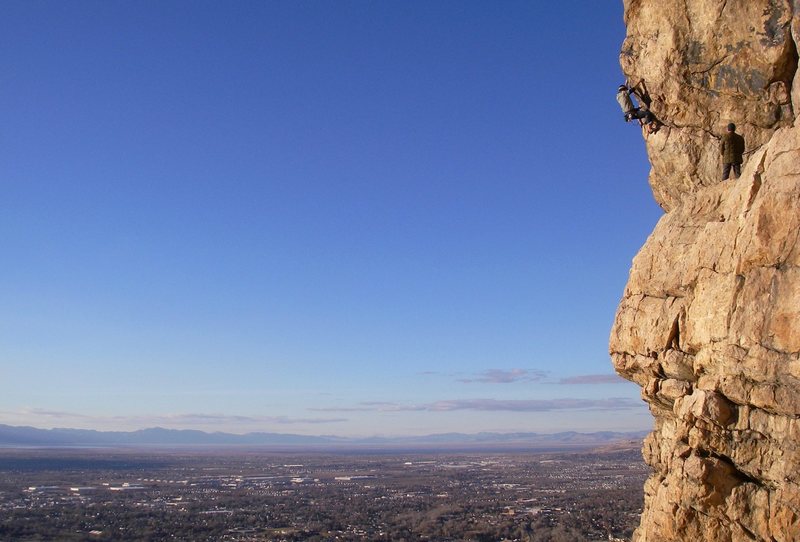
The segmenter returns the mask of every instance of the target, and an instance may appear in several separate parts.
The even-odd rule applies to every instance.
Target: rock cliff
[[[623,71],[633,84],[643,79],[652,100],[651,109],[664,125],[656,134],[644,135],[652,167],[649,180],[656,200],[666,211],[633,263],[611,335],[610,349],[616,372],[640,385],[655,420],[654,430],[645,441],[643,454],[654,470],[645,487],[645,506],[635,540],[642,542],[677,540],[718,541],[762,540],[787,542],[800,540],[800,152],[800,82],[796,44],[800,42],[800,0],[624,0],[627,34],[620,56]],[[721,182],[719,140],[728,122],[734,122],[747,141],[745,161],[740,179]]]

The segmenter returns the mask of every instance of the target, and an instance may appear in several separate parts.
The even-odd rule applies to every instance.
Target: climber
[[[745,148],[745,141],[743,137],[736,133],[736,127],[734,123],[727,124],[727,132],[722,136],[721,145],[721,152],[723,164],[722,180],[728,180],[732,168],[735,178],[739,177],[741,173],[741,165],[743,162],[743,155]]]
[[[624,113],[625,122],[628,122],[633,119],[639,119],[640,123],[647,126],[650,133],[657,131],[657,123],[654,122],[655,118],[646,106],[646,101],[635,89],[635,87],[629,87],[624,84],[618,87],[616,98]],[[635,107],[630,95],[634,93],[645,106],[639,107]]]

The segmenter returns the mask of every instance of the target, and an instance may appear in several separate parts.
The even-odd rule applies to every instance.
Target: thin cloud
[[[616,374],[589,374],[587,375],[579,375],[563,378],[557,383],[567,385],[600,384],[617,384],[625,382],[625,380]]]
[[[529,382],[540,381],[545,378],[546,373],[541,371],[529,371],[525,369],[515,368],[510,369],[512,370],[490,369],[469,378],[459,378],[458,381],[464,383],[488,383],[503,384],[519,382]]]
[[[355,406],[332,407],[314,408],[308,408],[309,411],[316,412],[314,411],[323,412],[372,412],[392,409],[395,404],[386,402],[363,402]]]
[[[177,424],[211,424],[234,423],[254,423],[285,424],[289,425],[296,424],[317,424],[336,423],[348,420],[344,418],[292,418],[284,416],[250,416],[234,415],[212,414],[182,414],[144,417],[139,419],[154,420],[161,420],[168,423]]]
[[[624,398],[610,398],[596,400],[576,399],[530,400],[507,400],[485,399],[473,399],[449,401],[440,401],[430,404],[426,410],[437,411],[471,410],[484,411],[543,412],[565,410],[614,410],[640,407],[640,401]]]
[[[95,417],[76,413],[61,411],[42,409],[24,409],[16,412],[8,411],[2,411],[0,414],[6,416],[16,416],[37,417],[56,420],[61,419],[75,419],[90,420]]]
[[[112,424],[130,426],[149,426],[158,425],[181,426],[213,425],[272,424],[288,425],[303,424],[320,424],[337,423],[350,421],[346,418],[325,418],[321,417],[311,418],[294,418],[286,416],[253,416],[199,413],[191,413],[124,416],[120,415],[110,416],[93,416],[71,412],[40,409],[25,409],[16,412],[6,411],[0,411],[0,416],[7,419],[23,419],[33,424],[37,420],[63,423],[68,422],[94,423],[100,425]]]
[[[346,408],[340,408],[336,407],[311,409],[316,411],[335,412],[346,412],[356,410],[362,411],[393,412],[414,411],[445,412],[465,410],[482,411],[539,412],[547,412],[569,410],[621,410],[641,407],[641,401],[627,398],[587,399],[569,399],[535,400],[517,400],[471,399],[445,400],[422,404],[380,403],[360,403],[358,407]]]

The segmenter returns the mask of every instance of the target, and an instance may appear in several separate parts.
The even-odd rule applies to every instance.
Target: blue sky
[[[118,429],[159,426],[237,432],[256,431],[348,435],[397,435],[480,431],[639,430],[652,424],[635,386],[613,376],[607,352],[608,335],[632,258],[661,214],[647,186],[648,164],[639,127],[624,123],[613,95],[622,77],[617,59],[624,32],[621,2],[458,1],[6,2],[0,25],[3,119],[0,140],[2,264],[0,272],[0,424]]]

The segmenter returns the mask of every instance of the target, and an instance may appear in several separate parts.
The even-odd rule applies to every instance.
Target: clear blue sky
[[[1,106],[0,424],[125,429],[159,426],[236,432],[271,431],[308,434],[393,435],[484,431],[639,430],[652,423],[634,385],[614,378],[607,351],[608,335],[632,259],[661,214],[647,186],[648,164],[639,127],[625,123],[613,96],[622,77],[617,59],[624,32],[622,2],[360,1],[157,1],[5,2],[0,25]]]

